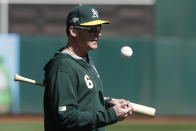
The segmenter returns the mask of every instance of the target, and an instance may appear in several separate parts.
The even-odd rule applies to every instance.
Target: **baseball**
[[[125,46],[121,48],[121,56],[124,58],[130,58],[131,57],[133,53],[132,49],[128,46]]]

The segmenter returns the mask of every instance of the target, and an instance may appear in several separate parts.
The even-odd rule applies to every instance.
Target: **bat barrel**
[[[156,110],[155,108],[149,107],[142,105],[137,104],[135,103],[131,103],[133,108],[133,111],[139,113],[144,114],[150,116],[155,116]]]
[[[40,82],[38,82],[34,80],[27,78],[24,77],[17,74],[16,74],[14,78],[15,81],[20,81],[32,84],[41,85],[39,86],[44,86],[44,84]]]

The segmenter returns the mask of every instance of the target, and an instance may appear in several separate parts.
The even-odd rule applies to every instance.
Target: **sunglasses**
[[[89,33],[96,33],[101,31],[102,27],[103,26],[100,25],[96,26],[73,26],[80,29],[84,29],[88,30]]]

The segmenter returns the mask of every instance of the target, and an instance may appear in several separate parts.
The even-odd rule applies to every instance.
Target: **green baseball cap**
[[[91,26],[103,24],[110,24],[110,22],[109,21],[101,20],[99,16],[98,11],[92,7],[88,5],[79,5],[71,9],[67,17],[67,23],[66,21],[67,27],[74,26]]]

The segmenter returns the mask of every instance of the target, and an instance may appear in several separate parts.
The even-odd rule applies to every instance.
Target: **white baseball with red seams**
[[[133,53],[132,49],[128,46],[125,46],[121,48],[121,56],[124,58],[130,58],[131,57]]]

